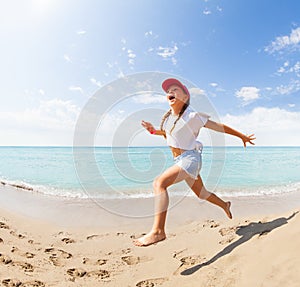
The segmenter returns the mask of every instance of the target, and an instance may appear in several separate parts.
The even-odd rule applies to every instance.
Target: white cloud
[[[178,50],[177,44],[173,44],[175,45],[172,47],[160,47],[156,49],[158,50],[157,55],[158,55],[164,58],[169,58],[174,57]]]
[[[298,61],[286,71],[289,73],[295,73],[297,77],[300,77],[300,61]]]
[[[159,46],[157,49],[157,55],[158,55],[164,59],[169,60],[175,65],[177,64],[177,58],[176,60],[175,56],[178,50],[178,47],[176,43],[172,46],[170,47],[165,47]]]
[[[243,87],[238,91],[236,93],[236,97],[242,99],[244,105],[246,105],[252,102],[260,97],[259,92],[260,91],[258,88],[254,87]]]
[[[218,85],[217,83],[210,83],[210,86],[215,87],[219,86]]]
[[[177,63],[177,59],[174,57],[172,57],[171,60],[173,65],[175,66]]]
[[[157,39],[158,37],[158,35],[156,34],[151,30],[148,31],[144,33],[146,34],[144,34],[146,38]]]
[[[129,49],[127,52],[128,58],[129,58],[128,61],[129,65],[134,65],[135,62],[134,61],[135,57],[136,59],[136,54],[134,54],[132,50]]]
[[[134,61],[133,59],[129,59],[128,62],[129,65],[133,66],[135,62]]]
[[[81,35],[85,35],[87,32],[85,30],[81,29],[76,32],[76,33],[81,36]]]
[[[204,16],[205,15],[210,15],[212,12],[210,10],[206,9],[203,11]]]
[[[70,91],[81,92],[79,93],[84,94],[83,91],[83,89],[81,87],[77,86],[70,86],[69,89]]]
[[[277,36],[275,40],[271,42],[271,44],[266,47],[265,47],[264,51],[268,53],[272,54],[276,52],[279,52],[285,49],[292,49],[299,48],[300,38],[300,27],[296,28],[291,31],[290,35],[287,35],[278,37]]]
[[[118,78],[122,78],[126,76],[125,75],[121,69],[119,67],[119,70],[117,76]]]
[[[135,58],[136,56],[133,52],[133,51],[129,49],[127,52],[128,53],[128,57],[131,58]]]
[[[277,107],[271,108],[257,107],[250,112],[250,113],[238,116],[228,114],[220,119],[222,122],[246,134],[250,134],[254,133],[257,139],[255,141],[257,145],[280,145],[284,146],[286,145],[291,146],[300,145],[300,112],[292,112]],[[226,136],[227,144],[241,144],[239,139],[233,138],[235,137]]]
[[[300,77],[300,61],[298,61],[293,65],[291,65],[289,61],[286,61],[282,66],[278,68],[277,72],[280,74],[287,73],[293,73],[298,77]]]
[[[148,37],[148,36],[152,36],[153,34],[152,30],[145,32],[145,36]]]
[[[133,101],[136,103],[148,104],[161,103],[166,103],[166,98],[164,96],[160,95],[158,95],[150,93],[145,93],[147,94],[141,94],[133,97]]]
[[[1,142],[2,145],[28,145],[32,146],[41,145],[72,145],[75,125],[81,109],[70,101],[65,101],[56,98],[48,101],[41,101],[37,107],[20,111],[8,111],[0,113],[0,125],[2,137]]]
[[[276,94],[285,95],[291,94],[291,93],[293,89],[293,87],[288,85],[282,85],[277,87],[276,88]]]
[[[190,88],[189,91],[191,95],[206,95],[205,91],[199,88]]]
[[[277,71],[279,74],[283,73],[287,70],[283,67],[280,67]]]
[[[64,55],[64,60],[67,62],[72,63],[72,61],[69,55],[65,54]]]
[[[97,86],[99,87],[103,87],[102,86],[101,82],[96,80],[95,78],[92,78],[90,79],[91,83],[92,83]]]
[[[132,51],[134,50],[128,49],[126,47],[126,43],[127,43],[126,39],[122,38],[121,41],[122,45],[123,45],[121,49],[121,50],[125,52],[127,49],[128,64],[131,66],[133,66],[135,63],[134,59],[136,58],[136,54]],[[111,68],[113,67],[113,64],[107,63],[110,69]],[[117,64],[116,62],[115,65]]]
[[[26,129],[33,130],[37,129],[50,130],[57,130],[57,131],[73,129],[80,111],[78,107],[70,101],[65,101],[56,98],[51,100],[45,101],[41,101],[38,107],[31,109],[27,109],[23,111],[15,112],[9,112],[1,113],[0,120],[0,125],[2,123],[9,122],[9,127],[12,129],[21,130]]]
[[[292,71],[296,73],[298,77],[300,76],[299,72],[300,74],[300,61],[297,61],[295,65],[292,67]]]
[[[114,67],[115,63],[113,63],[107,62],[107,65],[109,69],[112,69]]]
[[[300,80],[291,80],[291,82],[289,84],[285,85],[281,85],[275,88],[274,93],[276,95],[288,95],[299,91],[300,89]]]

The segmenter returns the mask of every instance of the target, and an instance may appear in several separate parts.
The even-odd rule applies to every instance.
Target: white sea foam
[[[48,186],[31,184],[21,181],[11,181],[3,179],[0,179],[0,183],[3,185],[12,187],[27,192],[42,194],[42,195],[74,199],[118,199],[141,198],[149,198],[153,197],[153,191],[150,189],[143,189],[139,188],[133,189],[110,189],[105,192],[98,190],[89,191],[82,189],[64,189]],[[256,196],[254,197],[266,196],[281,195],[296,192],[300,192],[300,181],[295,183],[286,184],[279,186],[260,186],[256,188],[241,188],[237,189],[231,188],[217,188],[213,192],[222,197],[241,197]],[[188,196],[195,197],[194,193],[187,187],[182,186],[180,187],[173,186],[169,192],[169,196],[179,196],[181,197]]]

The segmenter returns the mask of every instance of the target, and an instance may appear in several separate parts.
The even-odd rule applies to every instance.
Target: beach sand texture
[[[295,210],[270,215],[266,210],[266,215],[237,216],[232,220],[227,220],[226,217],[204,218],[176,223],[176,218],[171,216],[172,223],[167,230],[168,239],[150,247],[135,247],[131,241],[149,230],[151,219],[137,221],[128,220],[129,224],[125,225],[121,224],[108,229],[97,226],[62,226],[46,220],[41,220],[28,216],[12,213],[6,209],[0,208],[0,286],[122,286],[126,287],[173,286],[239,286],[271,286],[299,286],[300,276],[299,270],[300,262],[300,214]],[[188,202],[180,205],[178,215],[186,209]],[[216,209],[209,205],[212,210]]]

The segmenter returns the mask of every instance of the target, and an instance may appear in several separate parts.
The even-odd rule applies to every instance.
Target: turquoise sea
[[[90,198],[119,198],[148,197],[152,196],[152,180],[174,162],[168,147],[131,147],[127,148],[111,147],[80,148],[66,147],[0,147],[0,180],[3,185],[17,185],[25,192],[31,192],[60,197],[85,199]],[[222,148],[204,147],[201,175],[207,188],[221,195],[232,196],[261,196],[288,193],[300,190],[300,147],[246,147],[228,147]],[[181,183],[172,187],[169,195],[193,195],[185,184]]]

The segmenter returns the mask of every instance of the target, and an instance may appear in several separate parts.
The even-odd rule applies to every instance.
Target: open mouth
[[[175,96],[172,95],[167,98],[170,100],[171,100],[175,99]]]

